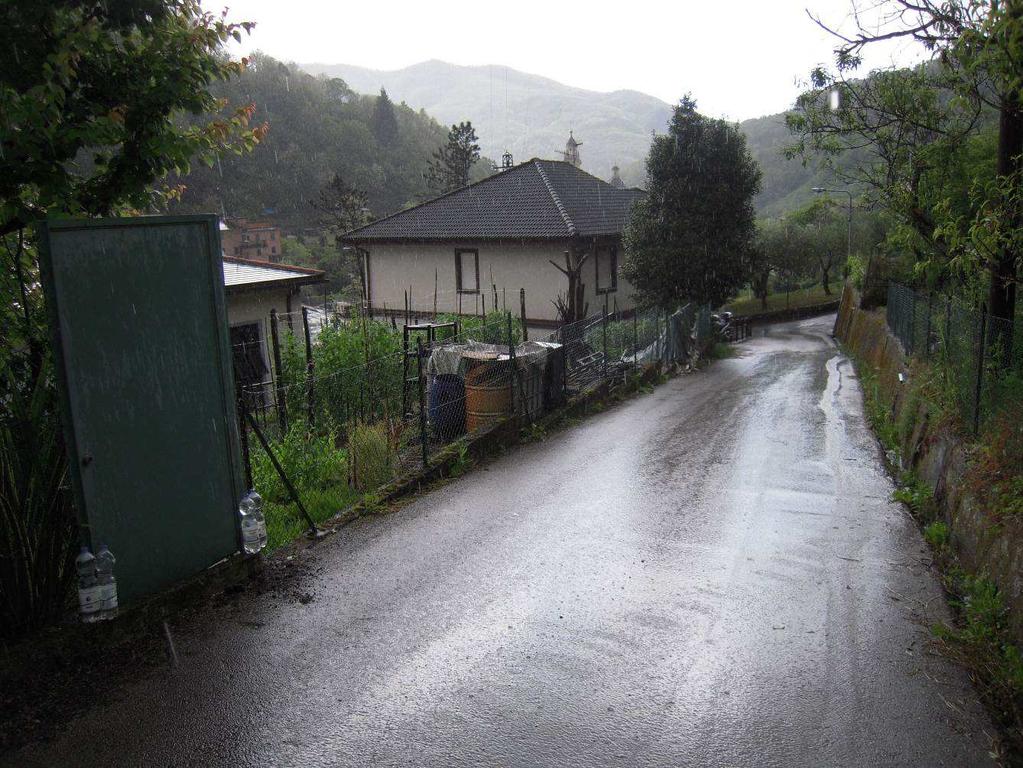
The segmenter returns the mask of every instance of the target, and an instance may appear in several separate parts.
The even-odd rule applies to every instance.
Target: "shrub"
[[[339,428],[354,418],[383,417],[399,412],[402,383],[401,338],[384,322],[370,321],[322,328],[313,346],[314,378],[314,416],[316,428]],[[291,422],[307,421],[307,379],[304,343],[295,333],[287,332],[282,339],[282,382],[287,388],[287,404]]]
[[[505,345],[509,344],[508,327],[508,315],[503,311],[498,310],[490,312],[483,318],[472,315],[464,315],[460,317],[454,314],[442,314],[437,317],[437,323],[459,322],[460,340],[484,343]],[[512,315],[511,338],[513,346],[519,344],[522,339],[522,328],[520,319]],[[443,334],[437,338],[446,338]]]
[[[940,549],[948,545],[950,538],[950,533],[947,524],[941,521],[935,521],[926,526],[923,531],[925,539],[930,546],[936,549]]]
[[[75,574],[74,559],[77,553],[78,535],[54,387],[47,365],[30,385],[16,378],[12,365],[1,379],[3,409],[0,413],[0,639],[12,639],[56,620],[67,606]],[[23,375],[31,382],[31,374],[26,370]]]
[[[395,462],[386,426],[382,424],[369,425],[359,423],[350,431],[348,445],[350,485],[362,493],[378,488],[393,479]]]
[[[636,320],[635,329],[632,319],[608,320],[607,325],[607,358],[609,362],[618,361],[626,354],[633,355],[634,340],[639,347],[644,347],[644,340],[651,340],[655,338],[657,332],[654,317],[643,317]],[[604,328],[598,323],[591,328],[586,334],[585,341],[590,348],[596,351],[604,351]]]
[[[307,434],[304,423],[296,423],[283,439],[271,443],[271,448],[289,479],[300,493],[310,490],[346,486],[346,452],[335,447],[335,435],[331,432],[321,435]],[[289,503],[291,498],[266,453],[258,444],[253,444],[251,455],[253,482],[257,490],[266,500],[278,503]]]
[[[999,522],[1008,518],[1017,518],[1023,515],[1023,420],[1023,397],[1017,396],[1006,401],[1000,410],[990,419],[982,433],[981,440],[968,473],[968,481],[971,488],[977,495],[993,520]]]
[[[293,426],[284,438],[271,443],[271,448],[290,481],[295,487],[308,513],[317,523],[328,519],[353,501],[356,495],[347,485],[347,456],[345,451],[336,447],[336,436],[330,431],[320,435],[307,433],[304,422]],[[252,440],[251,466],[255,488],[264,497],[269,549],[275,549],[300,535],[308,526],[280,478],[267,453]]]

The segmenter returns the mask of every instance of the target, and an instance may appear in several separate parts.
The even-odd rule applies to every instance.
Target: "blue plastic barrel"
[[[465,431],[465,388],[463,380],[455,374],[438,374],[433,379],[430,389],[428,409],[429,413],[429,421],[436,439],[443,441],[450,441]]]

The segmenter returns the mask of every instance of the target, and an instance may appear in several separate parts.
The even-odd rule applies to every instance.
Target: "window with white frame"
[[[455,257],[456,290],[460,293],[479,293],[479,254],[477,249],[456,249]]]

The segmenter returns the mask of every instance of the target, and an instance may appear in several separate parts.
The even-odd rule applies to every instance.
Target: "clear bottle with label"
[[[96,554],[96,571],[100,597],[100,618],[104,620],[114,618],[118,612],[118,605],[117,586],[114,571],[116,559],[106,544],[102,544]]]
[[[262,509],[262,497],[252,489],[242,499],[239,505],[239,512],[241,520],[242,548],[246,554],[255,554],[261,551],[267,542],[267,535],[265,521]]]
[[[96,559],[87,546],[82,546],[79,554],[76,559],[76,567],[78,583],[79,614],[83,622],[90,623],[100,620],[101,598],[97,575]]]

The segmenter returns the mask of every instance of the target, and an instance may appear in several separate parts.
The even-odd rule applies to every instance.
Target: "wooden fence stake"
[[[307,398],[308,424],[311,429],[314,425],[314,363],[308,313],[308,308],[303,305],[302,309],[305,343],[307,367]]]
[[[270,311],[272,352],[276,384],[276,399],[278,420],[282,436],[288,433],[288,420],[286,396],[283,381],[283,371],[279,335],[279,319],[275,308]]]
[[[520,312],[522,331],[522,341],[528,341],[528,332],[526,320],[525,292],[524,288],[520,288]]]

